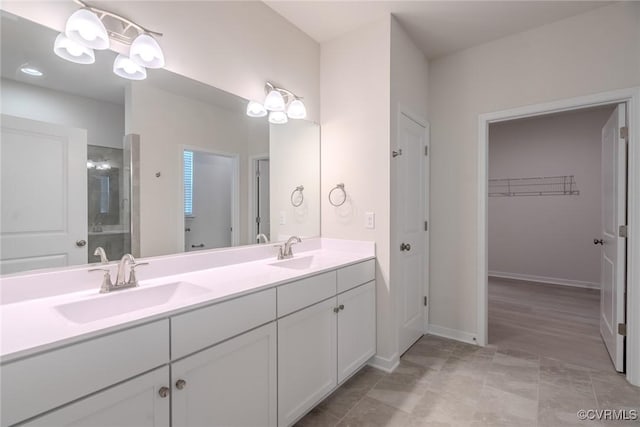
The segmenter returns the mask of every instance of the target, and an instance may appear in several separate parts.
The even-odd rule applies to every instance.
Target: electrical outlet
[[[365,228],[370,229],[375,229],[375,213],[371,212],[365,212]]]
[[[286,225],[286,211],[280,211],[279,222],[280,225]]]

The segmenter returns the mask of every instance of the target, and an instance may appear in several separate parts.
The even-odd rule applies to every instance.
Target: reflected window
[[[184,151],[183,161],[184,163],[184,178],[183,176],[184,184],[184,212],[185,216],[193,216],[193,151]]]

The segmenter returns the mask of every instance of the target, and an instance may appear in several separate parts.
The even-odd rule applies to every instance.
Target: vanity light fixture
[[[268,119],[271,124],[282,124],[287,123],[289,118],[294,119],[302,119],[306,118],[306,108],[300,97],[297,96],[289,90],[275,86],[272,82],[266,82],[265,89],[266,97],[263,105],[256,101],[249,101],[246,112],[249,117],[263,117],[269,115]]]
[[[260,103],[255,101],[249,101],[248,105],[247,106],[246,114],[250,117],[263,117],[267,115],[267,111],[265,107]]]
[[[142,80],[146,79],[147,75],[145,67],[141,66],[125,55],[119,54],[116,58],[114,62],[113,68],[113,72],[118,76],[132,80]]]
[[[109,48],[110,40],[105,25],[95,13],[88,9],[83,8],[76,11],[68,18],[65,28],[65,34],[68,38],[89,48],[101,50]]]
[[[93,49],[88,48],[66,37],[66,35],[61,33],[56,38],[54,45],[54,53],[58,56],[69,61],[80,64],[93,64],[95,61],[95,57]]]
[[[269,113],[269,116],[268,121],[273,124],[283,124],[288,122],[288,119],[286,114],[282,111],[273,111]]]
[[[54,52],[61,58],[80,64],[91,64],[95,62],[95,57],[93,49],[108,49],[112,40],[130,46],[129,56],[121,54],[116,57],[113,68],[114,73],[121,77],[134,80],[141,80],[147,78],[146,68],[162,68],[165,64],[165,59],[162,50],[154,37],[162,36],[162,34],[145,28],[134,22],[115,13],[89,5],[82,0],[73,0],[82,7],[73,13],[67,21],[64,33],[58,35],[54,44]]]

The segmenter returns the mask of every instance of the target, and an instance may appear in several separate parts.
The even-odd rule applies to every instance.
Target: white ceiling
[[[319,43],[328,41],[366,24],[381,19],[389,13],[393,14],[429,59],[436,57],[540,26],[594,9],[612,3],[607,1],[289,1],[265,0],[266,4]]]

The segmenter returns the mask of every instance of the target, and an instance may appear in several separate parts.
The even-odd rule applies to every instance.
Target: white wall
[[[240,243],[250,243],[247,233],[248,215],[248,155],[249,140],[262,132],[250,132],[252,120],[243,114],[224,109],[162,90],[144,82],[134,83],[126,92],[127,118],[127,132],[140,134],[140,152],[141,160],[140,183],[141,255],[146,257],[181,252],[183,248],[184,229],[180,226],[183,213],[182,186],[182,150],[185,145],[239,156],[239,181]],[[251,147],[262,146],[254,142]],[[154,175],[160,171],[160,178]],[[263,126],[267,126],[266,121],[262,121]]]
[[[88,144],[122,149],[124,133],[124,106],[112,103],[74,95],[3,78],[0,82],[2,90],[1,105],[2,113],[15,116],[51,123],[80,128],[87,130]]]
[[[375,241],[377,261],[377,299],[378,357],[390,360],[397,353],[397,343],[389,274],[390,266],[390,159],[390,19],[386,18],[321,45],[321,133],[322,147],[321,158],[322,236],[328,237]],[[337,208],[330,205],[327,199],[328,192],[338,183],[344,183],[349,200],[341,207]],[[367,210],[376,214],[376,229],[364,229],[364,214]]]
[[[269,175],[270,219],[271,223],[270,234],[272,242],[285,240],[294,235],[301,237],[315,237],[320,235],[320,130],[318,125],[304,120],[290,120],[286,125],[270,125],[270,154]],[[291,192],[300,185],[304,186],[302,204],[298,207],[294,207],[291,202]],[[284,215],[285,225],[280,221]]]
[[[148,28],[164,33],[160,43],[165,54],[166,69],[249,99],[264,99],[264,81],[271,80],[304,98],[310,120],[319,121],[319,45],[262,2],[252,1],[214,1],[192,2],[168,1],[103,1],[90,2],[93,6],[103,7],[133,20]],[[2,1],[2,9],[42,24],[59,31],[63,31],[67,17],[79,7],[71,1],[10,1]]]
[[[193,217],[185,220],[185,227],[189,227],[190,231],[185,233],[185,251],[199,250],[191,245],[205,244],[204,249],[227,247],[231,246],[232,208],[233,160],[227,157],[195,151],[193,155]]]
[[[431,302],[430,320],[433,324],[470,334],[477,333],[477,261],[476,245],[477,227],[476,204],[477,198],[478,114],[610,90],[640,85],[640,2],[623,2],[602,8],[431,61],[429,71],[429,112],[432,146],[431,173]]]
[[[556,283],[599,288],[601,248],[593,244],[593,239],[601,235],[601,130],[612,111],[612,107],[491,124],[489,134],[489,178],[525,178],[529,177],[574,175],[580,195],[559,196],[489,197],[488,227],[489,274],[505,277],[519,277]]]

